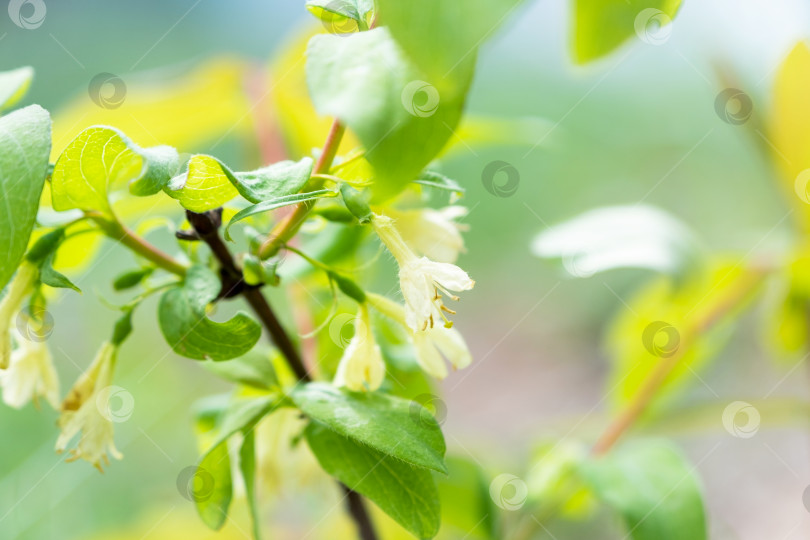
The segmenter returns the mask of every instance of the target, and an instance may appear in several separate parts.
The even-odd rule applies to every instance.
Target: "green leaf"
[[[0,290],[5,286],[19,264],[25,252],[35,221],[40,199],[46,176],[51,145],[51,123],[49,113],[37,105],[32,105],[0,118],[0,211],[0,254],[4,263],[0,266]]]
[[[385,27],[346,36],[316,35],[311,39],[307,52],[307,83],[315,107],[320,114],[337,117],[355,133],[367,150],[366,158],[375,171],[374,192],[377,201],[399,193],[439,152],[450,138],[460,119],[466,93],[472,78],[471,67],[457,70],[446,80],[432,79],[411,64]]]
[[[199,464],[195,476],[207,479],[211,484],[206,490],[200,493],[194,493],[194,503],[202,520],[210,529],[219,530],[225,524],[233,493],[230,459],[226,440],[211,448],[202,459]]]
[[[476,59],[478,47],[495,33],[499,25],[513,13],[521,0],[410,0],[404,3],[400,0],[378,0],[380,18],[411,60],[436,84],[457,84],[464,81],[467,73],[471,73]]]
[[[308,383],[295,388],[291,394],[291,398],[304,414],[344,436],[378,451],[416,466],[428,468],[445,473],[446,469],[443,458],[446,448],[440,427],[430,413],[417,403],[379,393],[350,393],[324,383]]]
[[[256,422],[276,408],[277,400],[276,396],[263,396],[255,398],[237,398],[228,404],[218,421],[211,448],[221,444],[237,432],[251,429]]]
[[[307,0],[306,5],[307,9],[322,21],[334,33],[347,33],[361,29],[366,30],[370,24],[374,9],[374,0]],[[348,20],[356,22],[354,26],[348,25]]]
[[[56,251],[66,237],[66,233],[64,227],[59,227],[42,235],[27,252],[25,256],[32,264],[39,266],[45,259]]]
[[[326,189],[303,193],[298,193],[280,197],[264,201],[246,208],[236,213],[229,222],[226,227],[224,233],[225,240],[232,241],[229,231],[231,227],[236,223],[254,215],[290,205],[313,200],[325,197],[333,197],[337,195],[333,190]]]
[[[69,288],[81,293],[81,290],[65,276],[54,269],[53,266],[56,251],[66,238],[65,228],[60,227],[49,232],[41,236],[27,252],[25,258],[40,270],[39,279],[44,284],[56,288]]]
[[[133,308],[125,309],[123,314],[116,322],[114,328],[113,335],[111,339],[112,344],[119,347],[131,334],[133,330],[132,319]]]
[[[297,193],[305,186],[309,179],[313,168],[313,159],[306,157],[298,161],[285,160],[251,172],[239,172],[234,174],[237,181],[236,186],[242,196],[253,203],[258,203],[275,199]]]
[[[270,358],[267,352],[252,351],[243,356],[231,360],[218,362],[210,361],[203,364],[208,370],[225,379],[256,388],[268,390],[278,385],[278,380]]]
[[[495,506],[489,492],[489,482],[480,467],[473,461],[457,457],[447,457],[448,476],[434,475],[439,489],[442,513],[442,523],[452,527],[467,538],[495,539],[498,510]]]
[[[115,291],[123,291],[134,287],[138,285],[153,273],[154,269],[153,267],[149,267],[140,269],[128,271],[121,274],[115,278],[112,285]]]
[[[631,36],[636,35],[639,39],[652,43],[660,43],[666,40],[670,30],[668,26],[680,7],[681,0],[573,0],[574,21],[573,44],[573,54],[576,62],[583,64],[606,55],[617,48]]]
[[[266,396],[248,399],[237,399],[228,403],[223,412],[221,399],[218,395],[214,400],[207,400],[205,407],[198,415],[197,425],[211,440],[206,451],[201,458],[196,475],[204,482],[208,479],[210,485],[198,493],[194,492],[194,500],[199,514],[206,525],[215,530],[220,529],[226,521],[233,490],[227,441],[235,432],[244,431],[245,437],[240,452],[240,468],[246,483],[246,488],[251,506],[251,513],[256,528],[254,501],[255,457],[253,446],[254,442],[252,431],[256,423],[275,408],[276,400],[274,396]],[[211,430],[211,418],[217,418],[215,429]]]
[[[457,182],[442,174],[434,171],[425,170],[414,183],[447,191],[449,191],[457,195],[463,195],[465,191]]]
[[[324,470],[344,484],[372,501],[396,521],[419,538],[432,538],[437,534],[440,524],[440,505],[439,496],[434,479],[429,471],[412,466],[346,438],[316,422],[311,422],[304,432],[310,448]]]
[[[144,149],[138,146],[117,129],[105,126],[94,126],[84,130],[68,145],[55,164],[51,180],[53,208],[62,211],[76,208],[87,211],[95,210],[110,213],[109,190],[128,182],[131,193],[141,196],[157,193],[169,180],[179,167],[179,156],[174,148],[161,146]]]
[[[144,163],[144,168],[140,176],[130,182],[129,187],[130,193],[137,196],[148,196],[160,192],[177,172],[180,167],[180,158],[175,148],[166,145],[147,148],[141,148],[129,142],[130,147],[142,156]]]
[[[12,70],[0,72],[0,110],[9,108],[17,103],[26,94],[34,75],[33,67],[26,66]]]
[[[198,213],[202,213],[219,207],[237,196],[239,192],[234,186],[234,182],[229,178],[233,173],[216,158],[205,155],[195,155],[188,162],[186,171],[171,180],[164,190],[171,197],[177,199],[183,208]]]
[[[532,252],[540,258],[559,258],[567,272],[575,277],[589,277],[597,273],[619,268],[645,268],[672,275],[681,275],[696,267],[701,257],[701,250],[692,232],[681,222],[662,210],[647,206],[617,206],[592,210],[540,233],[532,243]]]
[[[615,509],[625,522],[630,537],[636,540],[705,540],[707,536],[705,511],[702,500],[702,489],[690,466],[680,453],[665,442],[644,441],[618,447],[606,456],[583,463],[581,471],[587,481],[592,487],[597,497]]]
[[[189,210],[200,213],[219,207],[239,195],[254,203],[260,203],[296,193],[302,189],[310,177],[313,165],[312,158],[306,157],[298,161],[282,161],[251,172],[234,172],[226,165],[215,157],[204,155],[195,155],[189,160],[186,172],[172,179],[165,191],[172,197],[178,200],[183,207]]]
[[[197,360],[210,359],[215,361],[228,360],[244,355],[253,348],[261,335],[261,327],[245,314],[240,312],[227,322],[215,322],[207,318],[205,311],[208,304],[216,298],[221,286],[220,281],[214,273],[205,267],[197,265],[189,269],[183,286],[167,290],[161,298],[158,309],[158,317],[161,330],[167,342],[177,354]]]
[[[253,540],[261,540],[261,526],[257,500],[255,491],[256,475],[255,437],[254,430],[250,429],[245,433],[243,442],[240,448],[239,457],[239,465],[245,486],[245,492],[252,524]]]
[[[43,261],[40,267],[40,281],[44,284],[54,288],[68,288],[80,293],[82,292],[70,279],[53,268],[55,253],[52,253]]]

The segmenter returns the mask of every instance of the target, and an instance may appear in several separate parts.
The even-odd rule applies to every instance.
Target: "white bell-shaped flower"
[[[455,263],[459,256],[464,250],[464,242],[461,232],[467,229],[454,221],[467,214],[467,209],[461,206],[449,206],[439,210],[427,208],[408,210],[390,210],[386,213],[396,221],[396,227],[406,243],[413,251],[434,261],[445,263]]]
[[[364,304],[360,304],[358,315],[354,320],[354,334],[346,348],[338,366],[334,380],[336,386],[345,387],[352,391],[373,391],[379,388],[384,378],[385,372],[385,366],[380,349],[374,338],[371,328],[368,307]]]
[[[102,463],[109,464],[108,454],[119,460],[123,457],[114,446],[114,430],[112,418],[103,408],[107,405],[104,392],[111,385],[114,366],[117,354],[117,347],[109,342],[104,342],[91,366],[79,378],[62,404],[62,412],[58,422],[61,432],[56,444],[57,452],[63,452],[68,444],[77,434],[81,433],[77,446],[72,450],[69,460],[84,459],[103,472]]]
[[[441,292],[455,300],[459,299],[448,291],[462,291],[472,289],[475,283],[462,269],[453,264],[433,261],[425,257],[419,257],[410,249],[394,226],[393,220],[387,216],[373,215],[372,223],[379,237],[396,259],[399,265],[400,286],[406,306],[405,322],[414,331],[419,331],[434,327],[436,321],[442,318],[446,327],[453,326],[444,313],[456,313],[443,305]]]
[[[59,405],[59,380],[49,351],[43,340],[35,339],[30,339],[17,332],[17,348],[12,351],[9,367],[4,372],[0,372],[0,387],[2,387],[2,399],[8,405],[15,408],[20,408],[33,399],[35,403],[39,397],[44,398],[53,408],[58,409]]]
[[[6,369],[11,359],[12,346],[11,341],[11,329],[14,324],[14,318],[20,310],[23,302],[28,295],[32,292],[37,270],[35,266],[27,262],[23,262],[18,269],[14,277],[7,287],[7,292],[0,302],[0,369]]]

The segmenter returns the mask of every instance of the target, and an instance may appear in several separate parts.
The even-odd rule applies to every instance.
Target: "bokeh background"
[[[585,280],[566,279],[560,268],[530,255],[531,238],[546,227],[594,207],[643,201],[666,209],[692,227],[708,250],[770,257],[789,241],[789,225],[772,169],[745,128],[724,122],[715,112],[715,99],[730,75],[753,99],[755,116],[767,119],[775,69],[796,42],[810,36],[810,5],[798,0],[769,2],[712,0],[685,3],[666,42],[657,46],[634,40],[604,60],[576,68],[569,58],[569,5],[563,0],[526,1],[483,49],[468,108],[470,112],[513,119],[542,118],[539,139],[512,146],[462,149],[443,162],[445,172],[465,185],[470,229],[461,265],[478,281],[475,290],[464,297],[456,322],[467,337],[476,359],[473,367],[454,374],[441,385],[448,410],[445,427],[451,452],[476,460],[493,473],[523,474],[535,443],[565,437],[592,440],[606,421],[606,360],[600,343],[607,323],[649,273],[638,271],[613,272]],[[197,460],[189,409],[196,399],[228,388],[193,362],[170,354],[155,327],[153,302],[138,311],[136,333],[121,353],[117,382],[135,397],[132,418],[116,426],[116,443],[126,457],[101,475],[84,462],[68,464],[53,452],[56,413],[31,407],[19,412],[0,407],[0,539],[205,538],[208,534],[176,487],[178,473]],[[218,2],[212,0],[46,1],[48,15],[40,28],[25,31],[0,14],[0,69],[33,65],[37,76],[27,99],[54,111],[88,98],[88,83],[104,71],[129,80],[171,77],[215,57],[231,57],[265,67],[287,41],[313,21],[300,2],[269,0]],[[772,362],[759,343],[754,313],[721,355],[674,404],[671,415],[646,430],[673,438],[695,465],[704,485],[713,539],[796,539],[810,536],[810,517],[801,497],[810,482],[810,447],[806,421],[778,422],[764,413],[760,432],[751,439],[730,438],[720,420],[728,402],[769,397],[800,402],[808,398],[807,369]],[[97,297],[110,294],[105,280],[132,265],[131,256],[114,250],[77,281],[85,297],[66,295],[53,308],[55,324],[49,343],[65,382],[75,378],[108,333],[112,314]],[[280,538],[335,538],[336,531],[310,530],[338,499],[326,500],[311,491],[290,489],[279,495],[273,515]],[[518,189],[512,196],[497,197],[486,190],[480,178],[483,166],[496,159],[510,162],[521,174]],[[213,139],[186,152],[212,153],[236,163],[246,155],[233,143]],[[241,538],[247,527],[240,505],[222,537]],[[686,431],[677,410],[688,405],[697,418]],[[209,102],[196,111],[202,115],[227,105]],[[612,537],[601,528],[589,538]],[[69,141],[55,140],[56,150]]]

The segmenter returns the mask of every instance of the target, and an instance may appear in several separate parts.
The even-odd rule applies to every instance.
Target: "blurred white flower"
[[[464,242],[461,233],[467,228],[454,220],[467,214],[467,209],[461,206],[449,206],[439,210],[429,208],[410,210],[388,210],[388,215],[395,220],[397,229],[410,248],[417,253],[437,262],[448,263],[455,263],[460,253],[464,251]]]
[[[13,319],[19,311],[25,298],[32,291],[37,269],[34,265],[24,261],[18,269],[14,277],[7,287],[7,292],[0,302],[0,369],[6,369],[9,365],[12,350],[10,330],[14,323]]]
[[[382,383],[385,372],[385,366],[379,346],[375,341],[371,328],[368,307],[364,304],[360,304],[358,315],[354,321],[354,334],[346,348],[338,366],[334,381],[335,386],[344,386],[352,391],[373,391],[379,388]]]
[[[109,415],[101,408],[107,406],[106,400],[99,400],[99,394],[112,383],[112,376],[117,354],[117,347],[109,342],[104,342],[92,364],[79,378],[62,404],[62,412],[58,422],[61,432],[56,444],[56,450],[60,452],[64,451],[68,443],[81,431],[81,436],[77,445],[71,452],[70,461],[82,458],[94,465],[98,470],[103,472],[102,463],[109,464],[107,453],[119,460],[123,457],[114,446],[114,434],[113,423]]]
[[[453,328],[437,327],[415,332],[411,330],[405,322],[406,312],[405,308],[383,296],[372,293],[367,293],[367,302],[381,313],[402,325],[407,329],[415,350],[417,362],[423,370],[435,378],[442,379],[449,375],[445,362],[449,362],[455,369],[462,369],[470,365],[472,361],[472,356],[461,333]]]
[[[4,372],[0,372],[0,384],[3,401],[8,405],[15,408],[20,408],[30,401],[42,397],[56,410],[59,406],[59,382],[49,350],[43,341],[26,339],[18,333],[17,343],[18,347],[12,351],[8,369]]]
[[[412,330],[419,331],[434,327],[435,319],[439,318],[443,319],[446,327],[451,328],[452,324],[444,313],[455,313],[443,305],[441,292],[455,300],[459,298],[448,292],[473,289],[474,282],[464,271],[454,264],[433,261],[425,257],[418,257],[407,245],[389,217],[374,214],[372,223],[379,237],[396,259],[399,265],[400,286],[406,305],[405,321]]]

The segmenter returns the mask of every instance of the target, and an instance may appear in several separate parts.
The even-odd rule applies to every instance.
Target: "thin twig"
[[[295,208],[270,234],[259,250],[259,255],[263,260],[275,255],[283,245],[293,237],[304,222],[314,204],[314,201],[307,201],[298,204]],[[322,175],[328,173],[336,155],[345,130],[344,126],[336,119],[332,125],[321,154],[312,172],[313,176]]]
[[[722,297],[718,303],[706,312],[705,316],[691,324],[682,335],[682,340],[676,352],[670,357],[661,359],[628,404],[606,428],[592,448],[592,455],[603,455],[608,452],[624,433],[628,431],[649,405],[674,369],[680,362],[688,351],[693,339],[709,330],[726,315],[744,302],[761,283],[766,273],[755,270],[750,277],[741,281],[740,285],[729,294]]]

